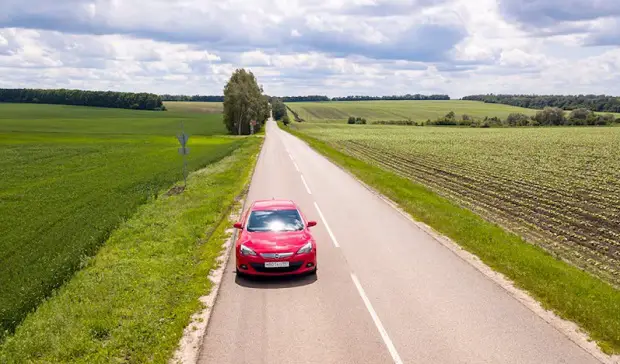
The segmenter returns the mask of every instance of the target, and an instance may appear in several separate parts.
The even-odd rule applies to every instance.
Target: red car
[[[255,201],[248,209],[240,222],[234,224],[235,228],[240,229],[235,247],[236,257],[236,270],[239,275],[255,275],[270,276],[309,273],[316,273],[317,266],[316,251],[316,244],[309,228],[316,225],[316,221],[308,221],[295,203],[289,200],[274,200]]]

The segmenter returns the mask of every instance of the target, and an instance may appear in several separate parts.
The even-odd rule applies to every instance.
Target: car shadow
[[[255,276],[235,275],[235,283],[243,287],[263,289],[276,289],[300,287],[312,284],[317,281],[317,274],[308,274],[285,276]]]

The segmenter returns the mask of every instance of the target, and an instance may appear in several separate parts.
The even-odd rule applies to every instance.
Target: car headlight
[[[297,254],[301,254],[308,253],[312,251],[312,243],[309,241],[302,247],[298,250]]]
[[[240,249],[241,255],[248,256],[256,256],[256,253],[251,249],[242,244],[240,247]]]

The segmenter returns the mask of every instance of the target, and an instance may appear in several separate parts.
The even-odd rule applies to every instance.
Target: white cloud
[[[0,87],[70,87],[195,94],[220,94],[231,72],[237,67],[247,67],[255,73],[269,94],[352,94],[446,93],[455,98],[473,93],[501,92],[512,93],[575,93],[584,92],[620,94],[619,12],[615,0],[570,0],[584,10],[556,10],[544,0],[533,0],[524,5],[518,0],[261,0],[250,1],[240,0],[170,2],[165,0],[84,0],[32,1],[4,0],[0,21]]]

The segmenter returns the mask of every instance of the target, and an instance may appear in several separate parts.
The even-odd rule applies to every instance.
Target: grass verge
[[[149,362],[166,363],[171,356],[192,314],[202,308],[198,298],[210,289],[209,271],[214,268],[222,246],[221,235],[216,230],[248,182],[263,138],[249,137],[229,156],[190,175],[187,190],[179,195],[160,195],[158,199],[140,207],[137,213],[115,230],[96,256],[66,284],[29,315],[13,334],[0,345],[0,363],[37,362],[109,363],[114,362],[137,363]]]
[[[407,179],[364,162],[343,153],[326,143],[291,127],[285,127],[279,124],[281,128],[305,141],[312,147],[335,163],[352,172],[355,176],[398,204],[414,218],[429,225],[481,259],[484,263],[513,281],[516,286],[527,291],[547,309],[551,310],[561,317],[576,323],[596,341],[603,352],[610,354],[620,354],[620,292],[601,280],[567,263],[556,259],[539,247],[529,244],[517,235],[507,232],[470,211]]]

